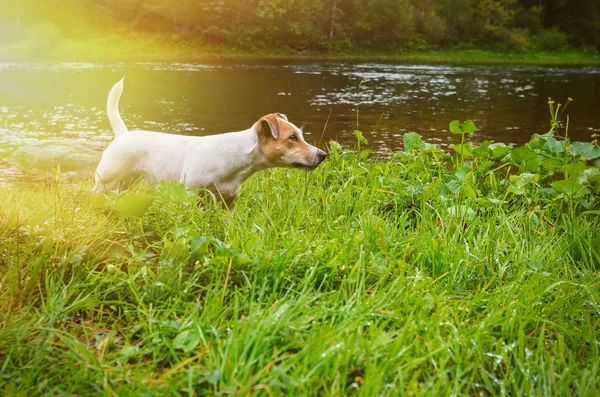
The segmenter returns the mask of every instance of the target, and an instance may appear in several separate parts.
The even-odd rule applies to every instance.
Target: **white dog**
[[[201,137],[176,135],[149,131],[129,131],[121,117],[118,109],[119,99],[123,90],[123,78],[110,91],[107,102],[107,112],[115,138],[104,151],[96,171],[95,188],[97,192],[126,188],[130,181],[142,174],[151,183],[161,180],[178,180],[188,188],[206,188],[222,199],[229,208],[233,207],[239,188],[244,181],[257,171],[274,167],[295,167],[310,170],[314,169],[324,161],[326,153],[304,141],[302,131],[289,121],[285,115],[276,113],[263,116],[250,128],[242,131]]]

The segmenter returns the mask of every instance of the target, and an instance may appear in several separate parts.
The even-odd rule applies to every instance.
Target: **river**
[[[217,63],[146,63],[122,64],[68,63],[0,63],[0,173],[18,175],[23,169],[41,167],[47,158],[36,159],[38,153],[50,150],[58,158],[73,156],[61,169],[77,173],[77,161],[94,163],[113,136],[104,111],[107,92],[125,74],[125,89],[121,102],[121,113],[129,129],[148,129],[180,134],[201,135],[246,129],[264,114],[275,112],[285,113],[291,121],[304,128],[306,140],[322,147],[332,138],[349,147],[355,144],[354,130],[358,128],[364,133],[375,153],[385,154],[402,148],[402,134],[411,131],[421,134],[426,141],[446,146],[459,139],[448,132],[448,121],[472,119],[480,130],[469,139],[476,141],[487,139],[517,144],[526,142],[533,133],[545,133],[549,128],[548,96],[564,104],[568,96],[574,99],[565,113],[569,115],[569,135],[572,140],[591,140],[591,135],[600,131],[600,67],[585,67],[413,65],[385,63],[247,61],[221,61]]]

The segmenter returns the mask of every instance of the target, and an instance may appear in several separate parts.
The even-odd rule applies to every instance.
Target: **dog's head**
[[[258,138],[259,148],[263,154],[272,166],[281,167],[292,167],[312,170],[316,168],[323,162],[326,157],[325,152],[309,144],[304,140],[302,131],[288,120],[284,114],[274,113],[261,117],[254,127]]]

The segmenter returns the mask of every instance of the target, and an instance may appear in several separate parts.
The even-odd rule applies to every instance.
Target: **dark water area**
[[[448,133],[448,123],[454,119],[475,121],[480,130],[470,139],[476,141],[491,140],[517,144],[526,142],[533,133],[546,133],[549,128],[548,96],[564,104],[568,96],[574,99],[565,113],[569,115],[569,135],[571,139],[589,141],[592,134],[600,131],[600,67],[480,66],[416,65],[385,63],[232,61],[206,64],[162,63],[110,64],[68,63],[0,63],[0,172],[16,172],[13,167],[27,167],[27,161],[56,142],[72,151],[88,152],[97,157],[113,137],[105,113],[106,96],[112,85],[125,74],[125,87],[120,106],[122,116],[130,129],[144,129],[191,135],[203,135],[246,129],[263,115],[274,112],[285,113],[293,123],[304,127],[307,140],[322,147],[332,138],[349,147],[355,144],[354,132],[358,124],[375,152],[384,153],[401,149],[403,133],[413,131],[421,134],[426,141],[446,146],[460,139]]]

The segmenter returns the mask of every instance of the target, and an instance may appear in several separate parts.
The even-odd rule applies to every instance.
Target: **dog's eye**
[[[293,135],[289,135],[291,136],[287,139],[293,140],[291,141],[297,142],[299,141],[297,136],[294,134]]]

